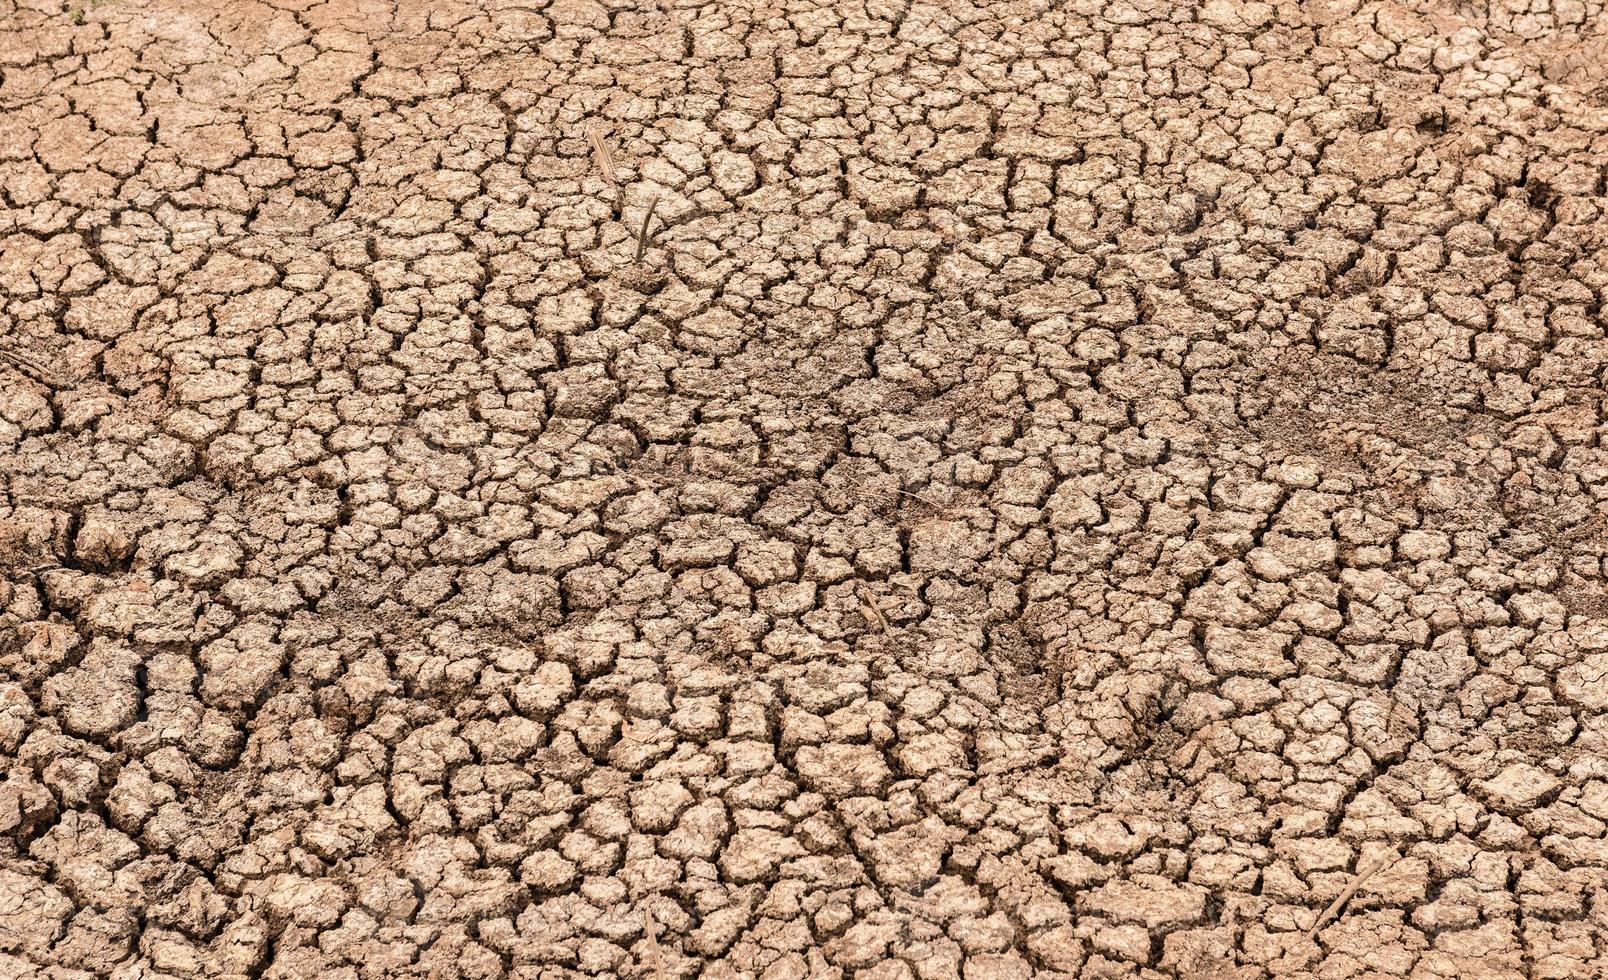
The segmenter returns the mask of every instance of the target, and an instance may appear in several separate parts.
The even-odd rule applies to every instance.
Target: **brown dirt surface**
[[[1571,978],[1608,975],[1608,20],[1602,0],[1071,0],[694,3],[686,0],[5,0],[0,3],[0,978],[757,978]]]

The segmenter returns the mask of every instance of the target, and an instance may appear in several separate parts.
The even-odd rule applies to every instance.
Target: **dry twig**
[[[649,950],[652,959],[656,980],[666,980],[666,972],[664,961],[663,952],[657,941],[657,924],[648,908],[644,907],[642,911],[645,932]]]
[[[650,202],[640,228],[635,256],[635,261],[641,262],[646,251],[650,230],[658,203],[658,198],[654,197]]]
[[[57,379],[53,371],[31,356],[15,349],[0,347],[0,359],[11,364],[24,373],[45,384],[54,385]]]
[[[587,137],[594,153],[595,161],[603,179],[611,183],[615,183],[615,177],[612,158],[601,130],[595,126],[587,128]]]
[[[896,486],[891,488],[893,492],[908,497],[941,513],[949,513],[952,508],[941,505],[919,494],[906,490],[901,487]],[[872,486],[867,482],[845,473],[844,477],[867,492],[876,492],[876,488]]]
[[[861,602],[862,614],[869,623],[873,622],[879,627],[881,632],[886,633],[890,632],[888,621],[875,596],[868,588],[862,586],[857,589]]]
[[[1315,940],[1322,928],[1343,909],[1346,904],[1360,888],[1365,883],[1374,875],[1395,863],[1397,858],[1387,855],[1374,862],[1367,870],[1358,874],[1347,887],[1322,913],[1315,922],[1307,936],[1308,940]]]

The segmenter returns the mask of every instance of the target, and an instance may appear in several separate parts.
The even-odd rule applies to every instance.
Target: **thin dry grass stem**
[[[1373,863],[1368,869],[1358,874],[1347,887],[1322,913],[1315,922],[1308,934],[1308,940],[1315,940],[1321,929],[1343,909],[1346,904],[1362,886],[1374,875],[1395,863],[1399,859],[1393,856],[1386,855]]]
[[[649,238],[649,234],[659,199],[655,196],[650,202],[640,228],[635,256],[635,262],[641,262],[645,254]]]
[[[587,128],[587,138],[593,151],[596,164],[604,180],[610,183],[615,183],[615,176],[612,158],[601,129],[595,126]]]
[[[645,932],[656,980],[666,980],[667,974],[665,967],[663,953],[657,939],[657,925],[649,909],[644,906],[642,913]]]
[[[54,385],[57,380],[53,371],[32,357],[20,351],[8,348],[0,347],[0,359],[10,363],[24,373],[46,384]]]
[[[883,633],[890,633],[890,627],[886,617],[875,596],[868,588],[861,586],[857,590],[861,603],[862,614],[869,623],[875,623]]]
[[[892,487],[892,492],[908,497],[941,513],[950,513],[953,508],[941,505],[919,494],[906,490],[901,487]],[[874,493],[878,491],[867,482],[845,473],[845,477],[865,491]]]

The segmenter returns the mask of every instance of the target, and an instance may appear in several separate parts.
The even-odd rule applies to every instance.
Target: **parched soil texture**
[[[0,0],[0,978],[1010,980],[1031,977],[1589,978],[1608,974],[1608,20],[1602,0],[1000,0],[488,0]]]

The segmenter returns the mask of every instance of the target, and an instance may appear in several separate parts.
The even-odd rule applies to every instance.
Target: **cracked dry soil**
[[[1608,25],[1601,0],[850,2],[735,3],[22,0],[0,20],[0,978],[637,978],[1408,977],[1591,977],[1608,970],[1608,214]]]

